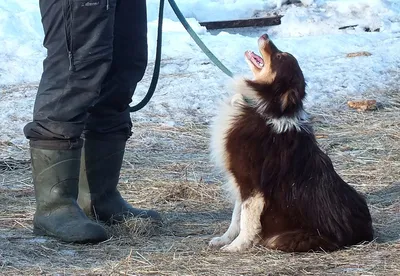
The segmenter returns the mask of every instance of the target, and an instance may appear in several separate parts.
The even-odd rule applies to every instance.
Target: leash
[[[147,93],[144,98],[140,102],[129,109],[130,112],[134,112],[138,111],[147,105],[154,93],[156,88],[159,76],[161,60],[162,32],[162,28],[164,9],[164,4],[165,0],[160,0],[159,15],[158,22],[157,39],[156,54],[154,70],[153,75],[148,92]]]
[[[201,49],[209,58],[213,63],[227,75],[232,78],[233,77],[233,73],[222,64],[218,59],[207,47],[201,40],[197,35],[195,32],[188,23],[176,4],[174,0],[168,0],[173,10],[184,27],[192,38]]]
[[[157,84],[159,77],[161,62],[162,36],[162,28],[164,13],[164,8],[165,0],[160,0],[158,24],[157,36],[156,55],[153,75],[152,78],[149,89],[144,98],[137,104],[129,108],[129,112],[134,112],[138,111],[147,105],[150,100],[154,94]],[[211,52],[198,36],[188,23],[176,4],[175,0],[168,0],[169,3],[174,12],[184,27],[192,38],[200,48],[217,67],[228,76],[232,78],[233,74],[228,68],[224,66],[220,60]]]

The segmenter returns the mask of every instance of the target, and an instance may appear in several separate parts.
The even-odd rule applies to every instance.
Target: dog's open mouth
[[[262,69],[264,66],[264,61],[262,57],[258,55],[251,51],[246,51],[245,54],[246,58],[255,66],[260,69]]]

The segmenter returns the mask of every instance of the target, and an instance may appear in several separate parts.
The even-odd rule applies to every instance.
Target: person
[[[162,219],[157,211],[136,209],[127,203],[121,196],[117,188],[127,139],[132,135],[132,125],[129,108],[133,94],[138,82],[142,79],[147,65],[147,9],[145,0],[40,0],[39,3],[44,33],[43,45],[48,51],[43,63],[43,70],[34,105],[33,120],[24,126],[24,135],[29,140],[33,180],[35,189],[36,207],[33,223],[35,234],[52,236],[62,241],[82,243],[94,243],[106,240],[108,236],[102,224],[97,223],[93,218],[105,223],[119,223],[127,217],[144,217],[158,221]]]

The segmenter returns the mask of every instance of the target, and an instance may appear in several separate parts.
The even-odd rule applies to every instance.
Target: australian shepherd
[[[213,238],[210,242],[210,246],[219,247],[225,251],[233,252],[247,249],[253,245],[263,245],[269,248],[288,252],[331,251],[373,240],[373,231],[370,213],[365,199],[336,173],[330,159],[318,146],[312,126],[303,107],[306,86],[302,71],[295,57],[278,49],[266,34],[259,38],[258,43],[261,57],[250,51],[245,52],[245,57],[254,75],[254,79],[239,79],[234,82],[233,94],[223,105],[213,124],[212,130],[211,149],[213,157],[226,174],[228,180],[227,185],[234,198],[234,206],[231,222],[227,231],[220,237]]]

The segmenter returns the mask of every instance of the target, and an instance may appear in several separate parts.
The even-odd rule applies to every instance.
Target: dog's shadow
[[[223,231],[227,229],[221,227],[220,223],[226,224],[226,228],[229,224],[232,210],[228,208],[224,208],[213,211],[176,211],[168,212],[164,213],[165,219],[165,229],[168,233],[166,234],[171,234],[175,236],[207,236],[214,235],[216,231]]]
[[[372,216],[375,233],[376,242],[380,243],[391,242],[400,240],[400,183],[398,182],[390,185],[372,193],[366,195],[367,200],[370,207],[370,211]]]

